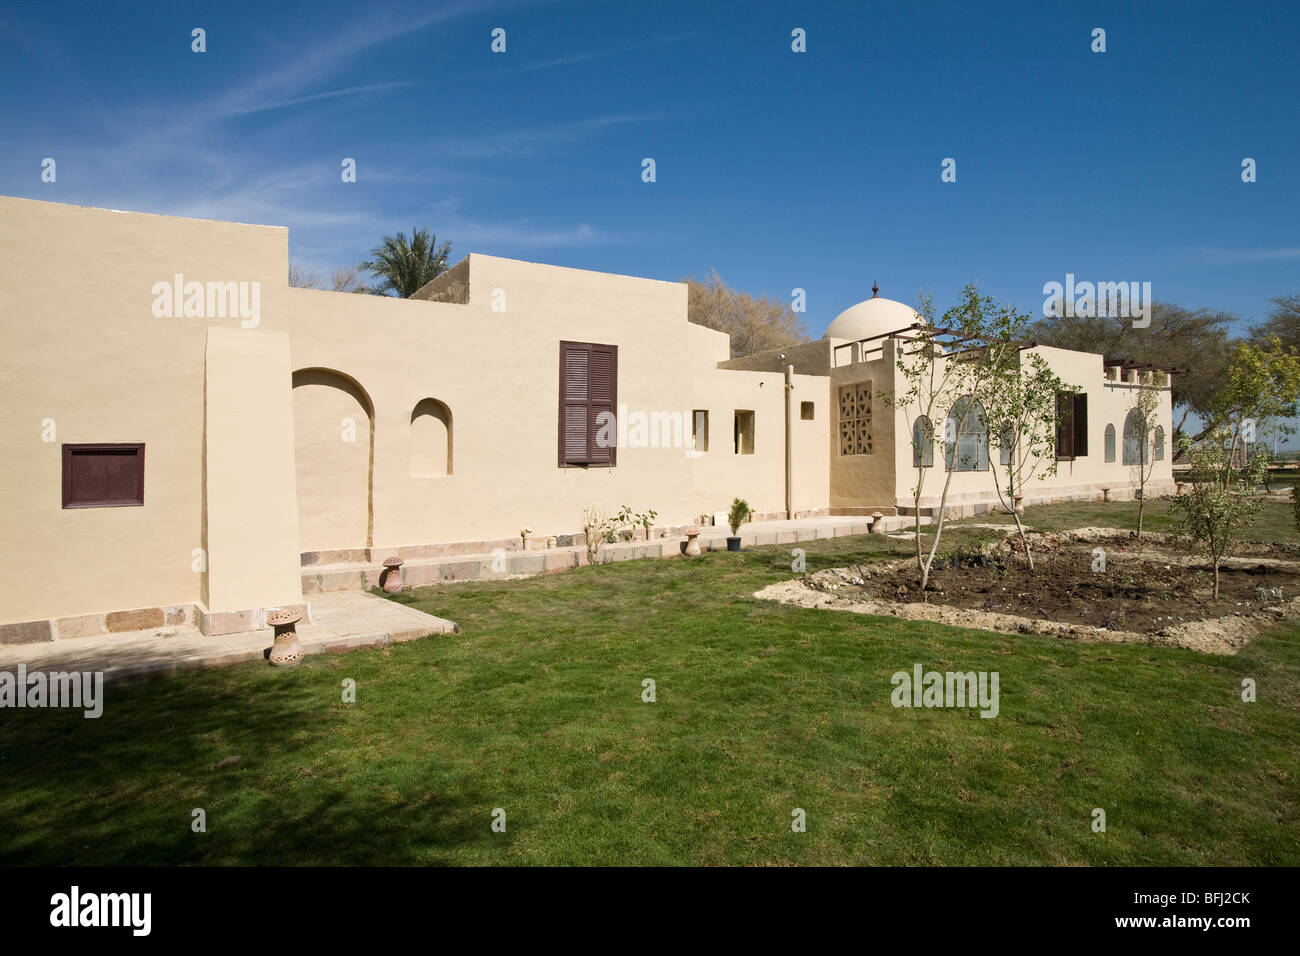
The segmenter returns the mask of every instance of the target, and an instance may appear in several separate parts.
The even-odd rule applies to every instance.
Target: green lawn
[[[0,864],[1300,864],[1300,630],[1272,632],[1231,658],[1144,646],[1084,645],[759,603],[749,596],[762,585],[791,576],[788,547],[684,560],[628,562],[522,581],[452,585],[411,592],[402,599],[460,623],[463,633],[374,651],[311,658],[292,672],[255,664],[110,688],[104,717],[94,721],[66,711],[0,711]],[[998,670],[1001,715],[981,720],[974,709],[894,709],[889,675],[917,663],[939,670]],[[809,570],[906,552],[908,542],[858,536],[806,543]],[[1242,678],[1258,681],[1258,703],[1240,701]],[[191,809],[207,812],[207,833],[191,832]],[[807,833],[791,832],[792,809],[807,811]],[[357,703],[341,703],[343,679],[357,681]],[[1107,811],[1107,833],[1089,828],[1096,807]],[[645,677],[657,683],[657,703],[640,700]],[[491,813],[506,810],[506,833],[491,832]],[[1049,509],[1032,509],[1031,524],[1047,526]]]
[[[1036,531],[1056,531],[1091,526],[1136,529],[1138,503],[1131,501],[1119,502],[1079,502],[1027,507],[1023,516],[1024,523]],[[1264,506],[1246,536],[1257,541],[1300,542],[1300,532],[1296,528],[1292,504],[1288,502],[1268,501]],[[1147,503],[1144,513],[1143,530],[1170,532],[1174,529],[1167,499],[1153,499]],[[977,523],[996,523],[1015,527],[1011,516],[1004,513],[991,513],[953,523],[953,527]]]

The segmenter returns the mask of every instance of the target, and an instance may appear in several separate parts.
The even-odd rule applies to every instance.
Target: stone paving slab
[[[181,625],[82,638],[72,638],[37,644],[0,645],[0,670],[13,672],[21,662],[30,671],[102,671],[109,682],[149,675],[262,660],[273,636],[271,628],[216,636],[205,636],[193,625]],[[296,628],[305,654],[340,653],[363,647],[381,647],[437,634],[457,633],[459,628],[451,621],[361,591],[338,591],[309,597],[310,620],[301,621]]]

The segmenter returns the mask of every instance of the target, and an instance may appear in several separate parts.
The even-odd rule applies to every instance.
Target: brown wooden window
[[[1057,397],[1056,422],[1056,447],[1055,456],[1057,460],[1071,460],[1088,455],[1088,436],[1087,393],[1058,392]]]
[[[101,444],[63,444],[62,449],[62,508],[143,506],[144,472],[144,443]]]
[[[801,402],[800,420],[810,421],[815,419],[815,403],[810,401]]]
[[[617,346],[572,342],[560,342],[558,451],[560,467],[616,464],[617,426]]]

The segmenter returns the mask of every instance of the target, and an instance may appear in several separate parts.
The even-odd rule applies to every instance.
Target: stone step
[[[40,643],[0,647],[0,669],[12,671],[21,663],[30,671],[100,671],[112,683],[145,675],[263,660],[274,636],[270,627],[216,636],[205,635],[191,623],[155,628],[129,630],[93,637],[74,637]],[[342,653],[359,648],[377,648],[431,636],[459,633],[456,623],[374,595],[340,593],[314,596],[309,603],[309,615],[295,627],[305,654]]]

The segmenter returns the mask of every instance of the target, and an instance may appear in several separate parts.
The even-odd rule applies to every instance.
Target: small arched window
[[[1154,435],[1154,449],[1153,460],[1160,461],[1164,459],[1165,455],[1164,443],[1165,439],[1165,433],[1162,426],[1157,426]]]
[[[988,431],[982,405],[965,395],[956,402],[945,423],[945,458],[948,471],[988,471]]]
[[[1105,462],[1114,462],[1116,459],[1116,432],[1113,424],[1107,424],[1104,435],[1104,458]]]
[[[923,415],[915,420],[913,427],[913,467],[933,467],[934,435],[933,426],[929,418]]]
[[[436,399],[426,398],[416,405],[411,415],[410,426],[410,475],[417,477],[431,477],[450,476],[453,471],[452,415],[448,407]]]
[[[1140,466],[1146,464],[1145,439],[1142,415],[1134,408],[1126,416],[1123,433],[1123,447],[1122,464],[1126,466]]]

